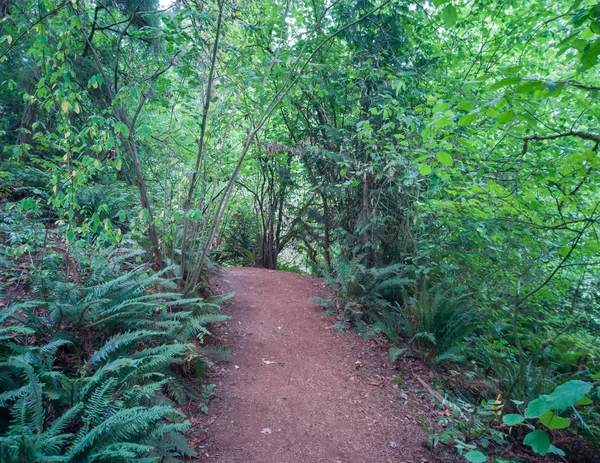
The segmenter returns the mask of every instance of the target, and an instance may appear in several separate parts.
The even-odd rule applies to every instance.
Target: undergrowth
[[[406,266],[395,264],[379,268],[365,266],[358,258],[351,261],[343,258],[338,260],[334,273],[326,275],[327,282],[334,292],[334,299],[314,299],[328,309],[330,314],[338,313],[338,328],[351,326],[367,338],[382,335],[397,344],[405,340],[414,354],[422,355],[438,361],[447,360],[462,361],[464,357],[461,352],[463,339],[472,332],[482,318],[483,312],[475,306],[469,294],[445,282],[432,282],[432,279],[424,276],[415,277],[413,272]]]
[[[21,301],[2,308],[0,322],[0,462],[176,462],[196,454],[184,435],[190,424],[178,407],[191,397],[198,397],[198,379],[211,363],[210,357],[228,357],[227,351],[207,348],[203,344],[209,325],[227,319],[219,311],[219,306],[229,295],[208,299],[180,297],[174,282],[166,276],[175,269],[166,268],[156,273],[139,261],[143,251],[122,247],[88,257],[84,248],[71,250],[66,260],[63,252],[47,248],[40,267],[31,274],[31,289],[36,300]]]

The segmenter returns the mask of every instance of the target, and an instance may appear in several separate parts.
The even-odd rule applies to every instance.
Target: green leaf
[[[583,406],[592,404],[593,402],[589,397],[585,396],[584,397],[577,401],[574,405],[577,406]]]
[[[537,453],[542,456],[546,455],[550,447],[550,443],[548,434],[543,430],[535,430],[525,436],[523,443],[531,447],[535,453]]]
[[[126,125],[122,124],[121,132],[125,138],[128,138],[129,136],[129,129]]]
[[[549,410],[539,417],[540,422],[548,428],[552,430],[557,429],[564,429],[570,426],[571,422],[569,419],[560,417],[554,414],[552,411]]]
[[[503,423],[509,426],[514,426],[522,423],[526,420],[525,419],[522,415],[518,414],[508,414],[503,416]]]
[[[543,395],[529,403],[525,411],[525,418],[536,418],[540,416],[548,410],[547,401],[548,396]]]
[[[548,397],[547,404],[547,408],[553,410],[561,410],[571,406],[584,397],[592,389],[593,384],[589,382],[578,380],[571,380],[557,387]]]
[[[479,451],[475,450],[471,450],[465,454],[465,458],[468,462],[475,463],[487,463],[488,459],[487,458],[484,454]]]
[[[568,246],[561,246],[558,250],[558,254],[562,257],[566,257],[568,255],[571,248]]]
[[[445,152],[441,152],[437,153],[436,158],[441,164],[447,167],[451,167],[453,164],[453,160],[451,155]]]
[[[474,107],[471,103],[467,101],[463,101],[463,102],[458,103],[456,107],[461,110],[466,111],[471,111]]]
[[[551,453],[556,454],[561,456],[565,456],[565,452],[559,448],[551,444],[550,444],[549,448],[547,452],[547,453]]]
[[[130,137],[129,136],[129,128],[125,124],[120,122],[116,122],[114,126],[114,129],[116,133],[120,133],[126,138]]]
[[[455,25],[458,19],[457,12],[455,8],[452,4],[448,4],[443,10],[443,20],[447,27],[451,27]]]
[[[433,0],[433,3],[435,7],[438,7],[445,4],[449,2],[451,0]]]
[[[464,116],[463,116],[458,120],[458,124],[461,126],[465,126],[470,124],[473,120],[474,121],[477,116],[477,114],[468,114]]]
[[[422,163],[424,164],[419,164],[419,165],[418,169],[422,176],[427,176],[431,174],[432,172],[432,171],[431,167],[427,164],[426,164]]]
[[[101,223],[99,215],[96,213],[94,213],[92,217],[92,227],[93,231],[96,231],[100,224]]]
[[[492,91],[507,86],[516,84],[521,82],[522,79],[519,77],[507,77],[496,82],[488,88]]]
[[[510,122],[514,120],[515,118],[515,113],[511,110],[508,111],[500,115],[497,119],[497,123],[500,124],[505,124]]]

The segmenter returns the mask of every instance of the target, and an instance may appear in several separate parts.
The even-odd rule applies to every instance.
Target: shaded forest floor
[[[404,379],[393,381],[400,373],[392,368],[387,359],[387,347],[365,340],[352,331],[341,334],[334,332],[332,319],[325,317],[319,304],[307,301],[312,297],[328,297],[323,280],[286,272],[251,268],[228,268],[215,279],[213,290],[218,293],[237,292],[236,297],[225,303],[223,311],[233,318],[215,329],[215,335],[233,350],[234,359],[231,363],[219,365],[210,381],[216,385],[208,416],[192,412],[195,426],[192,437],[199,452],[199,462],[329,462],[334,463],[389,462],[420,463],[431,461],[431,453],[422,445],[426,437],[421,428],[435,413],[425,393]]]

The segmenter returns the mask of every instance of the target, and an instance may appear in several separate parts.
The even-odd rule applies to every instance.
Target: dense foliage
[[[4,297],[1,319],[0,456],[10,461],[170,461],[193,454],[183,438],[185,419],[174,405],[194,390],[170,379],[202,372],[207,359],[201,343],[207,325],[222,320],[214,302],[202,300],[208,269],[216,265],[252,265],[325,275],[336,295],[323,303],[339,322],[381,342],[392,342],[390,361],[409,355],[428,359],[452,393],[458,419],[433,440],[477,462],[500,456],[508,439],[519,441],[539,455],[564,453],[558,442],[577,434],[597,446],[600,429],[598,386],[600,368],[599,213],[599,106],[600,5],[594,1],[459,1],[407,2],[395,0],[313,1],[0,0],[1,259]]]

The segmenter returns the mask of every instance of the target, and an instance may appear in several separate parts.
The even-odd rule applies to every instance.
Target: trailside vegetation
[[[482,463],[541,458],[592,462],[600,444],[600,301],[599,282],[600,160],[599,102],[600,4],[595,1],[339,0],[320,2],[300,0],[0,0],[0,267],[2,302],[0,309],[0,460],[10,462],[180,462],[196,453],[185,438],[189,423],[178,407],[190,397],[199,398],[205,410],[213,387],[201,379],[212,358],[227,358],[227,351],[205,345],[211,324],[225,320],[218,307],[226,296],[208,296],[209,273],[221,265],[257,266],[324,276],[333,290],[332,298],[321,301],[340,329],[352,328],[390,348],[390,363],[412,356],[428,361],[439,377],[452,412],[430,431],[434,456]]]

